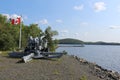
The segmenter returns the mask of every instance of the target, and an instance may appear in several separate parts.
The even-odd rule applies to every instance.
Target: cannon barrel
[[[30,53],[30,54],[22,57],[22,59],[25,63],[31,61],[34,56],[34,53]]]

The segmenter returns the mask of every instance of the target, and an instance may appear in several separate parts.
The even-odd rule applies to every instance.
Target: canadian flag
[[[15,24],[20,24],[21,22],[21,17],[19,17],[11,19],[11,23],[14,25]]]

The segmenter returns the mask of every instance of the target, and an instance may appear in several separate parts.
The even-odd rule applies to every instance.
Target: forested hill
[[[108,42],[101,42],[103,41],[95,42],[85,42],[77,39],[67,38],[65,39],[61,39],[59,40],[59,44],[80,44],[93,45],[120,45],[120,43]]]
[[[84,42],[84,44],[89,45],[120,45],[120,43],[110,42],[104,42],[101,41],[97,42]]]
[[[76,39],[68,38],[64,39],[60,39],[59,41],[59,44],[83,44],[84,42],[80,40]]]

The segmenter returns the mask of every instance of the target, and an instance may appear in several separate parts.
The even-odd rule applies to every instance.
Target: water
[[[85,45],[85,47],[60,47],[56,50],[59,51],[63,51],[63,50],[67,51],[69,55],[75,55],[81,57],[79,58],[83,58],[91,62],[96,63],[104,68],[109,70],[113,70],[119,72],[120,74],[120,46],[114,46],[110,45],[112,46],[108,45],[109,46],[105,45]]]

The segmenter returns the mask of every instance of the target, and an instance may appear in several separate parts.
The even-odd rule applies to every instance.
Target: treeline
[[[111,42],[107,43],[109,42],[103,42],[99,41],[101,42],[84,42],[84,44],[89,45],[120,45],[120,43],[115,43]]]
[[[20,29],[20,25],[12,25],[8,19],[7,20],[6,16],[2,16],[0,13],[0,50],[9,50],[18,49],[19,43],[19,37]],[[22,44],[21,42],[22,48],[25,48],[26,44],[27,46],[28,37],[31,36],[35,37],[40,36],[46,35],[45,36],[47,39],[49,43],[48,42],[48,46],[49,46],[51,51],[54,51],[55,48],[57,43],[57,40],[52,40],[52,38],[54,35],[58,35],[57,31],[54,31],[50,28],[52,27],[45,28],[47,29],[43,32],[38,26],[38,24],[35,24],[25,25],[22,23],[21,22],[22,28],[22,36],[21,40],[22,38]]]
[[[60,39],[59,41],[59,44],[83,44],[84,42],[80,40],[68,38],[64,39]]]
[[[111,42],[107,43],[109,42],[101,42],[103,41],[95,42],[86,42],[76,39],[67,38],[65,39],[61,39],[59,40],[59,44],[79,44],[92,45],[120,45],[120,43],[115,43]]]

